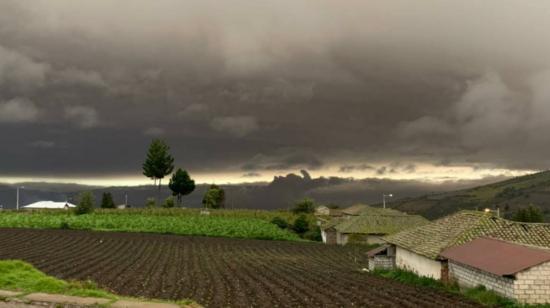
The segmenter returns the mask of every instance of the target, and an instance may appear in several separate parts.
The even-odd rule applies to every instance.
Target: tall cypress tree
[[[160,203],[161,189],[161,180],[167,175],[171,174],[174,168],[174,159],[169,153],[169,147],[163,140],[159,139],[154,139],[150,144],[146,159],[143,165],[143,174],[148,177],[154,180],[156,185],[156,180],[158,180],[158,199]]]

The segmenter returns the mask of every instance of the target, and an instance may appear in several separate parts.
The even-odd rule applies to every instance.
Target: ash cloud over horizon
[[[550,164],[550,144],[544,132],[550,130],[550,43],[546,38],[550,23],[547,15],[550,5],[547,1],[531,1],[528,5],[515,1],[445,1],[430,3],[404,1],[348,1],[345,5],[331,1],[233,1],[229,2],[188,0],[131,1],[89,1],[7,0],[0,3],[0,174],[5,175],[52,175],[138,174],[150,138],[166,138],[179,165],[197,172],[236,171],[251,179],[266,172],[291,169],[319,170],[334,165],[341,174],[372,170],[380,175],[415,172],[417,164],[483,166],[514,169],[547,169]]]

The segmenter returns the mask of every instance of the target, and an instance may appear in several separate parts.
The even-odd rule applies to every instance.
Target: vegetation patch
[[[117,298],[112,294],[99,288],[92,282],[63,281],[47,275],[36,269],[31,265],[25,262],[16,260],[5,260],[0,262],[0,289],[8,290],[21,291],[27,293],[38,292],[88,297],[97,297],[113,299]]]
[[[215,215],[202,215],[197,211],[192,212],[175,209],[168,209],[165,213],[162,208],[153,210],[140,210],[136,211],[118,210],[107,210],[97,211],[88,214],[76,215],[66,212],[41,211],[25,212],[18,212],[8,211],[0,212],[0,227],[9,228],[67,229],[107,231],[142,232],[183,235],[193,235],[274,240],[283,240],[298,241],[302,240],[297,234],[278,227],[265,219],[251,217],[243,212],[239,214]]]
[[[455,283],[446,284],[434,279],[426,277],[422,277],[412,272],[400,269],[396,269],[392,270],[376,270],[372,273],[379,276],[395,280],[399,282],[411,285],[426,287],[439,290],[446,291],[451,293],[460,294],[471,300],[488,307],[531,308],[550,308],[550,305],[532,305],[518,304],[515,300],[504,297],[491,290],[487,290],[484,286],[479,286],[475,288],[461,288]]]

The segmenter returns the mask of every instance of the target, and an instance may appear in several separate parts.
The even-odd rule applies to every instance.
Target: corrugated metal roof
[[[550,251],[526,246],[486,237],[482,237],[474,240],[462,245],[445,249],[441,254],[441,256],[450,260],[482,270],[499,276],[512,275],[532,267],[546,262],[550,262]]]

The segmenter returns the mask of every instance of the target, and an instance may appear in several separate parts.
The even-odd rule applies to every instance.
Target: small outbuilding
[[[414,272],[420,276],[428,277],[445,280],[448,278],[446,260],[440,258],[439,254],[446,248],[462,244],[480,236],[486,235],[497,230],[501,224],[501,220],[489,213],[474,211],[462,211],[436,220],[428,224],[401,232],[385,237],[386,242],[395,246],[395,263],[398,268]]]
[[[394,268],[395,264],[394,265],[395,260],[394,255],[395,257],[395,247],[388,245],[382,245],[367,252],[368,262],[368,269],[372,271],[376,269],[389,270]]]
[[[531,304],[537,304],[550,303],[550,250],[517,244],[486,237],[482,237],[461,245],[448,248],[441,253],[441,257],[448,259],[449,277],[465,287],[474,287],[481,285],[503,296],[515,299],[522,303]]]
[[[24,209],[62,209],[67,210],[70,208],[74,208],[77,206],[68,202],[43,201],[39,201],[22,207]]]

